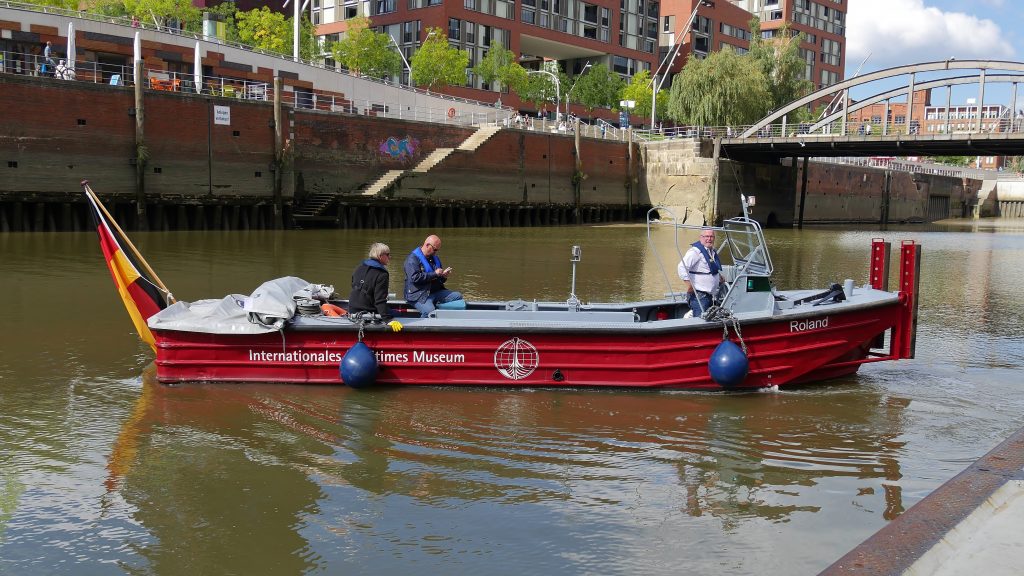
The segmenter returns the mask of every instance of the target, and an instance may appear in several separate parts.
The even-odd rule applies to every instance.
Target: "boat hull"
[[[723,337],[723,324],[682,321],[654,329],[583,327],[574,328],[527,325],[520,328],[489,329],[485,327],[411,327],[398,333],[379,330],[366,332],[363,341],[375,352],[379,367],[376,384],[543,387],[613,387],[721,390],[709,375],[708,361]],[[342,384],[338,363],[359,338],[352,324],[340,319],[337,329],[295,330],[256,335],[224,335],[169,331],[157,332],[157,378],[162,382],[283,382],[309,384]],[[749,374],[736,388],[756,388],[822,380],[855,373],[862,363],[875,361],[870,348],[879,336],[898,325],[902,306],[893,299],[870,307],[825,309],[816,313],[740,322],[740,330],[749,360]],[[735,330],[729,329],[729,338],[740,343]]]

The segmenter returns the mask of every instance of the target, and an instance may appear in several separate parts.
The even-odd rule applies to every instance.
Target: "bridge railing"
[[[950,119],[948,126],[944,119],[928,120],[922,125],[917,119],[908,124],[904,122],[858,121],[848,120],[844,131],[840,121],[833,122],[811,132],[812,123],[787,124],[777,123],[764,126],[745,139],[752,140],[779,138],[878,137],[903,135],[916,136],[988,133],[1024,133],[1024,111],[1018,111],[1017,115],[1004,114],[998,117],[982,119],[980,132],[976,125],[976,119]],[[732,126],[672,126],[653,130],[647,129],[634,130],[634,136],[641,140],[652,141],[685,138],[737,138],[753,126],[750,125]]]
[[[909,160],[891,157],[822,157],[813,159],[814,162],[847,165],[872,167],[904,172],[939,175],[957,178],[966,178],[978,180],[998,180],[1019,179],[1019,175],[1011,171],[992,170]]]
[[[281,91],[282,104],[293,108],[368,115],[448,124],[473,125],[500,123],[512,113],[508,108],[497,108],[483,112],[463,112],[447,103],[464,102],[474,104],[478,102],[454,97],[430,106],[383,99],[351,99],[341,92],[290,87]],[[133,68],[127,64],[108,64],[100,62],[79,60],[69,63],[64,58],[52,57],[48,63],[41,54],[0,51],[0,73],[106,85],[117,87],[136,85]],[[273,83],[220,76],[201,76],[201,83],[196,85],[194,73],[145,68],[141,80],[145,89],[195,96],[207,95],[240,100],[274,101]],[[384,86],[393,86],[388,82],[370,79],[363,79]]]

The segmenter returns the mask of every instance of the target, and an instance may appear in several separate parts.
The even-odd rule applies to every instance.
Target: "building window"
[[[535,12],[532,10],[528,10],[524,9],[522,12],[522,20],[524,23],[533,24],[535,21]]]
[[[620,56],[613,56],[613,71],[619,74],[628,75],[629,73],[629,68],[628,59]]]

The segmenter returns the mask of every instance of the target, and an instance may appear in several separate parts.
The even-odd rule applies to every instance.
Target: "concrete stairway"
[[[293,216],[299,218],[309,218],[318,216],[323,212],[325,208],[331,204],[336,197],[336,194],[332,192],[319,192],[306,197],[300,206],[294,210]]]
[[[389,171],[362,192],[361,196],[375,196],[385,191],[391,187],[407,173],[425,173],[443,161],[455,151],[470,152],[474,151],[496,133],[501,130],[501,126],[481,126],[475,132],[456,148],[438,148],[433,151],[409,171],[397,170]]]
[[[369,186],[361,193],[361,196],[375,196],[387,189],[400,179],[405,172],[404,170],[390,170]]]
[[[425,173],[448,157],[456,149],[450,148],[438,148],[433,151],[416,166],[410,171],[420,173]]]
[[[474,151],[492,136],[501,130],[501,126],[481,126],[473,134],[457,147],[457,150],[464,151]]]

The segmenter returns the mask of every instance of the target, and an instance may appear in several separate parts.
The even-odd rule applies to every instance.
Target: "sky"
[[[861,66],[861,74],[896,66],[955,58],[959,60],[972,59],[1006,60],[1024,62],[1024,0],[850,0],[847,17],[846,78],[852,78]],[[1009,88],[1006,84],[1003,88],[986,89],[986,103],[996,99],[1008,100]],[[954,91],[953,101],[969,98],[969,91]]]

